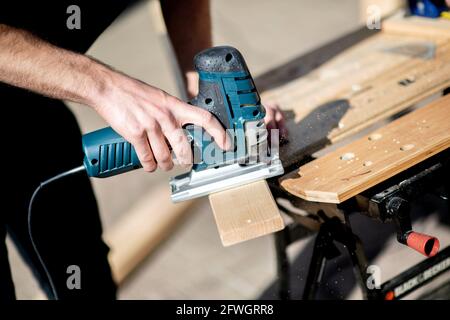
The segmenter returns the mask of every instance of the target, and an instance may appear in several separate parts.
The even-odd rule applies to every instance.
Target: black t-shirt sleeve
[[[43,39],[63,48],[79,52],[85,52],[97,38],[125,9],[133,1],[127,0],[16,0],[0,0],[0,23],[27,30]],[[67,20],[71,14],[67,12],[67,8],[71,5],[77,5],[80,9],[80,13],[81,28],[70,30],[67,26]]]

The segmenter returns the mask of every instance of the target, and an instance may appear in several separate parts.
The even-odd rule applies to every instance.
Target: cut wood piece
[[[450,29],[447,21],[439,21],[432,25],[438,32],[436,36],[432,34],[419,35],[394,32],[389,28],[346,50],[320,67],[304,76],[277,88],[262,93],[262,101],[276,101],[287,114],[289,134],[289,143],[281,147],[280,154],[284,167],[291,166],[308,154],[318,150],[328,144],[336,142],[379,121],[393,115],[450,86]],[[414,30],[416,19],[401,19],[405,29],[408,25]]]
[[[113,276],[117,284],[122,283],[125,278],[168,236],[179,223],[181,218],[186,214],[195,201],[185,201],[174,205],[170,200],[170,192],[168,184],[164,183],[154,188],[129,210],[122,215],[121,219],[114,224],[104,235],[105,241],[110,247],[109,260],[112,270]]]
[[[227,246],[268,234],[278,231],[284,228],[284,223],[280,213],[267,184],[266,180],[263,180],[209,195],[209,198],[223,246]]]
[[[371,134],[353,142],[303,166],[297,171],[282,178],[281,183],[282,187],[290,193],[307,200],[311,201],[333,203],[339,203],[348,199],[438,153],[450,147],[450,96],[445,96],[428,105],[400,118]]]

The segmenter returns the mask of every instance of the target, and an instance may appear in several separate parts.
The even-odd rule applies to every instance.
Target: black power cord
[[[50,183],[73,174],[80,172],[85,170],[85,168],[82,164],[82,166],[66,171],[40,183],[33,193],[30,200],[28,208],[28,232],[31,243],[40,263],[43,268],[49,283],[55,300],[58,300],[58,296],[57,291],[50,273],[41,255],[40,254],[35,241],[33,237],[32,230],[32,211],[33,203],[38,193],[42,188]]]

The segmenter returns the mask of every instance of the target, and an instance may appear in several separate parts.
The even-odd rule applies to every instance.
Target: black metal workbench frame
[[[361,213],[384,223],[395,223],[397,230],[397,237],[399,241],[404,243],[403,236],[412,230],[410,212],[415,200],[427,194],[436,194],[443,199],[448,202],[450,191],[450,148],[429,159],[340,204],[334,205],[310,202],[294,197],[281,189],[275,178],[268,183],[275,198],[287,200],[293,207],[302,209],[309,213],[312,219],[320,225],[314,244],[313,252],[306,278],[306,284],[302,299],[314,299],[321,282],[324,269],[328,260],[335,258],[341,254],[335,245],[335,241],[344,245],[350,256],[356,278],[365,299],[399,299],[428,283],[443,273],[450,270],[450,246],[443,249],[437,254],[408,269],[384,283],[377,289],[369,289],[366,284],[370,275],[367,271],[368,263],[361,240],[352,232],[349,215]],[[286,206],[277,201],[279,208],[291,217],[294,222],[275,234],[275,240],[278,274],[278,294],[281,299],[290,299],[289,281],[290,267],[287,255],[287,248],[293,243],[312,233],[304,227],[304,217],[300,217]]]

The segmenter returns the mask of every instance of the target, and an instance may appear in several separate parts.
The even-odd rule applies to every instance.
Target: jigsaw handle
[[[88,176],[101,178],[108,177],[137,169],[142,167],[135,150],[132,144],[127,141],[120,135],[110,127],[105,128],[94,131],[84,135],[82,138],[83,151],[85,156],[83,162]],[[185,133],[189,141],[193,140],[194,133],[186,128]],[[193,149],[197,148],[193,145]]]
[[[85,156],[83,162],[89,177],[98,177],[102,178],[122,173],[142,167],[136,153],[134,147],[110,127],[107,127],[84,135],[82,138],[83,151]]]

